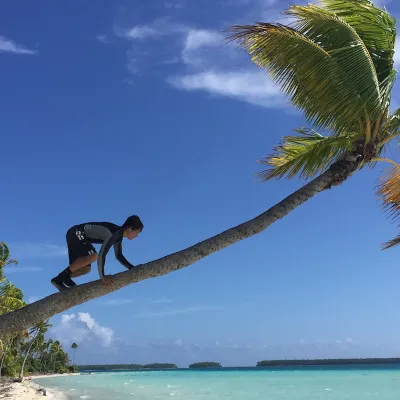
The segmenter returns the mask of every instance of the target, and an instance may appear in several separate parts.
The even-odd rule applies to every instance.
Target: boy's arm
[[[99,252],[97,261],[99,274],[100,278],[103,279],[105,275],[104,272],[104,268],[105,264],[106,256],[111,247],[114,243],[114,239],[112,234],[110,233],[104,241]]]
[[[122,244],[123,243],[119,242],[114,245],[115,256],[118,261],[126,268],[129,269],[134,268],[134,265],[133,265],[123,256],[122,251]]]

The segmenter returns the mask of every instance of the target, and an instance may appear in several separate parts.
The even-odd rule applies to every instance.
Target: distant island
[[[189,365],[189,368],[221,368],[221,364],[216,362],[197,362],[199,363],[194,363]]]
[[[264,360],[257,362],[256,367],[277,367],[316,366],[354,365],[389,365],[400,364],[400,358],[360,358],[356,359],[298,359],[292,360],[288,359],[280,360]],[[89,371],[134,370],[162,370],[179,369],[176,364],[170,363],[152,363],[148,364],[126,364],[92,365],[82,365],[78,366],[78,371]],[[219,362],[207,362],[198,362],[189,365],[189,369],[223,368]],[[248,367],[241,367],[225,367],[226,369],[239,368],[250,368]]]
[[[345,365],[350,365],[381,364],[400,364],[400,358],[362,358],[358,359],[328,359],[294,360],[265,360],[257,362],[257,367],[264,367],[287,366],[322,366]]]
[[[152,363],[150,364],[144,364],[146,365],[138,364],[121,364],[99,365],[82,365],[78,366],[79,371],[88,370],[92,371],[113,370],[132,370],[155,369],[177,369],[177,365],[170,363]]]

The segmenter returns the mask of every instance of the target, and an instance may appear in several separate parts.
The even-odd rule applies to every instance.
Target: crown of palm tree
[[[268,168],[259,174],[264,181],[274,178],[299,176],[305,178],[310,178],[324,171],[334,162],[339,160],[362,145],[363,158],[360,168],[367,165],[373,167],[377,161],[387,161],[394,165],[391,171],[380,183],[378,192],[385,206],[397,217],[400,212],[400,168],[394,161],[380,157],[386,145],[400,134],[400,109],[389,116],[391,93],[398,72],[394,69],[394,52],[396,36],[396,21],[384,8],[376,7],[370,0],[321,0],[319,5],[293,6],[283,13],[291,19],[289,24],[258,23],[251,25],[237,25],[232,27],[229,40],[236,42],[249,53],[253,62],[267,73],[296,107],[304,113],[306,120],[313,128],[296,129],[297,135],[284,137],[273,153],[259,161]],[[384,249],[400,242],[400,237],[385,244]],[[327,131],[329,135],[322,135],[316,130]]]

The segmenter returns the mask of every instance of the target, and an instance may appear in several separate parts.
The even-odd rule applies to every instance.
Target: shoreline
[[[40,380],[46,378],[51,378],[65,376],[73,376],[80,375],[80,373],[71,373],[67,374],[55,374],[31,376],[26,377],[22,382],[15,382],[10,378],[3,378],[0,382],[0,400],[6,399],[9,400],[37,400],[47,398],[45,399],[58,400],[70,400],[70,397],[64,392],[58,391],[53,389],[49,389],[40,385]],[[39,382],[35,382],[37,378]]]

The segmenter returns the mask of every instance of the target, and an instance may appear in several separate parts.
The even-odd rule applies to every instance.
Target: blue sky
[[[300,180],[260,183],[254,175],[261,170],[256,161],[268,154],[282,136],[305,124],[303,118],[290,107],[274,85],[236,48],[223,43],[221,31],[232,24],[268,20],[276,21],[287,2],[270,0],[150,0],[146,2],[52,2],[30,3],[16,0],[3,5],[0,17],[0,83],[3,99],[1,120],[3,185],[1,239],[7,242],[20,265],[7,271],[8,278],[22,288],[29,302],[55,292],[49,280],[68,264],[64,235],[72,224],[95,220],[122,223],[128,215],[139,214],[146,226],[139,239],[124,245],[125,256],[134,264],[142,264],[186,247],[259,214],[303,184]],[[263,233],[213,255],[184,270],[139,283],[70,310],[53,318],[51,335],[69,346],[73,340],[79,344],[78,363],[123,363],[169,361],[184,366],[196,360],[215,360],[227,365],[251,365],[263,358],[299,357],[400,356],[398,305],[400,272],[398,249],[382,252],[379,245],[397,234],[396,227],[385,216],[373,191],[386,166],[360,172],[340,187],[320,194]],[[110,253],[105,269],[111,274],[123,270]],[[389,11],[400,14],[400,5],[386,1]],[[81,283],[97,278],[96,270],[77,281]]]

